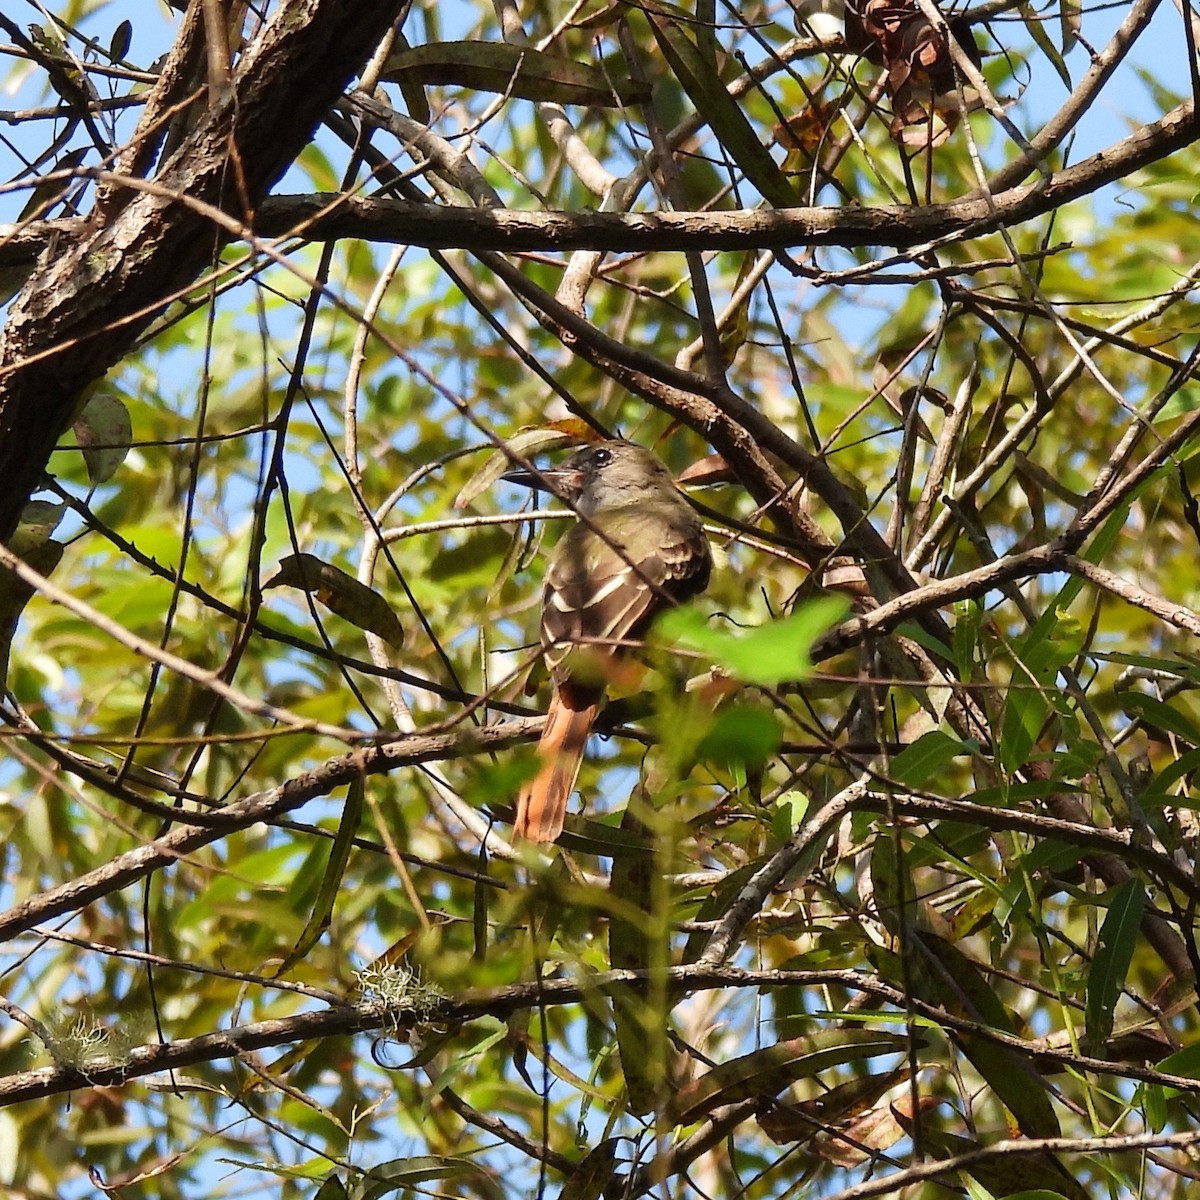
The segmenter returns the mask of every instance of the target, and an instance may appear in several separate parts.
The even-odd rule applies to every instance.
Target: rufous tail
[[[568,802],[579,772],[588,736],[600,706],[598,702],[584,703],[579,707],[573,707],[573,699],[556,689],[548,714],[547,723],[539,741],[538,752],[543,761],[538,773],[522,787],[517,802],[514,836],[538,843],[553,843],[563,831]]]

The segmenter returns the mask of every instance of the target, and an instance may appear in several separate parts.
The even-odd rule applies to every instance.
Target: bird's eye
[[[608,465],[612,459],[612,454],[609,449],[601,447],[594,451],[592,457],[592,462],[595,467],[602,467]]]

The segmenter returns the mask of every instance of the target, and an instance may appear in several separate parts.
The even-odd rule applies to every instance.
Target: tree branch
[[[524,252],[587,249],[630,253],[642,251],[783,249],[803,245],[912,247],[936,240],[980,235],[999,225],[1013,225],[1039,217],[1197,141],[1200,131],[1190,100],[1110,147],[1054,174],[1046,187],[1013,187],[986,199],[968,199],[927,206],[896,205],[689,212],[619,213],[584,210],[537,212],[496,208],[449,207],[398,200],[324,194],[271,196],[259,206],[255,226],[260,237],[276,237],[294,233],[315,241],[349,238],[433,248]],[[73,219],[0,226],[0,267],[28,263],[58,233],[77,237],[85,222]]]
[[[369,1031],[406,1030],[425,1023],[452,1024],[488,1016],[502,1021],[524,1009],[575,1004],[648,980],[655,972],[618,970],[595,975],[582,982],[571,979],[544,979],[450,997],[432,1007],[388,1006],[378,1002],[348,1003],[163,1043],[154,1042],[134,1048],[116,1061],[98,1061],[85,1069],[60,1065],[0,1077],[0,1107],[87,1087],[120,1086],[129,1080],[201,1063],[237,1057],[248,1052],[316,1038],[352,1035]],[[1129,1062],[1113,1062],[1051,1045],[1046,1039],[1028,1040],[946,1012],[853,969],[751,971],[735,967],[698,964],[670,967],[662,974],[675,995],[722,988],[843,987],[896,1007],[898,1020],[910,1009],[952,1030],[975,1035],[1008,1048],[1045,1066],[1059,1065],[1168,1086],[1193,1094],[1200,1090],[1199,1081]]]
[[[0,473],[7,483],[0,496],[0,541],[12,534],[27,497],[39,487],[51,451],[70,423],[83,388],[118,362],[167,297],[189,283],[213,256],[226,236],[192,208],[155,194],[136,194],[115,217],[93,226],[41,262],[40,269],[11,308],[0,346]],[[401,0],[284,0],[240,61],[227,97],[211,97],[194,130],[162,167],[156,181],[172,194],[218,205],[247,217],[310,138],[312,130],[368,56],[401,7]]]
[[[386,772],[394,767],[461,757],[482,750],[500,749],[534,738],[541,730],[545,719],[537,717],[442,734],[417,734],[342,755],[273,789],[258,793],[218,810],[225,820],[222,826],[183,824],[158,839],[121,855],[93,871],[38,894],[0,914],[0,943],[44,921],[76,910],[137,881],[172,862],[239,829],[272,820],[359,777]],[[187,821],[186,811],[179,818]]]

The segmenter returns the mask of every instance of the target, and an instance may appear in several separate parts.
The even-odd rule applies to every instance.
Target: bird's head
[[[651,452],[635,444],[621,440],[610,440],[581,448],[558,466],[537,471],[515,471],[502,476],[509,482],[550,491],[586,516],[602,511],[674,494],[677,490],[668,470]]]

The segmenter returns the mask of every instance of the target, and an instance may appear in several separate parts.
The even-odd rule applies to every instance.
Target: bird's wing
[[[651,618],[672,600],[682,600],[701,592],[707,583],[711,562],[708,545],[698,521],[688,509],[671,504],[660,506],[644,504],[601,514],[604,537],[582,522],[571,528],[558,545],[545,578],[542,625],[542,636],[550,665],[557,668],[572,643],[592,639],[619,641],[641,635]]]

